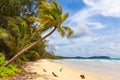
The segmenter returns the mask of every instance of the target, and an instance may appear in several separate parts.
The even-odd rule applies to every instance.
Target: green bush
[[[40,57],[40,56],[38,52],[34,51],[28,51],[28,52],[24,54],[21,58],[23,61],[35,61],[41,58]]]
[[[0,53],[0,78],[5,77],[7,77],[11,75],[21,71],[21,70],[17,68],[15,64],[11,64],[6,67],[3,66],[3,65],[6,61],[2,53]]]

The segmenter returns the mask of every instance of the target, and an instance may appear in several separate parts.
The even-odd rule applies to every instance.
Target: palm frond
[[[40,6],[40,11],[39,9],[40,16],[43,15],[41,16],[46,15],[51,16],[56,22],[60,22],[61,20],[60,16],[62,13],[62,9],[59,3],[58,3],[54,1],[50,2],[52,3],[44,2],[43,5]],[[52,22],[52,21],[51,20],[51,22]]]
[[[26,36],[26,34],[28,30],[26,29],[28,29],[28,25],[27,25],[26,21],[25,21],[20,17],[15,17],[15,19],[17,22],[16,26],[17,24],[20,31],[20,38],[24,38],[22,37]]]
[[[74,32],[73,30],[69,30],[67,34],[67,38],[70,38]]]
[[[7,38],[9,38],[9,34],[8,33],[5,29],[1,28],[0,29],[0,41],[2,39],[3,40]]]
[[[63,22],[68,18],[69,14],[67,13],[63,14],[61,16],[61,24]]]
[[[62,13],[62,8],[60,4],[61,3],[59,3],[54,0],[52,2],[52,3],[58,14],[59,15],[63,14]]]
[[[31,23],[35,22],[36,18],[34,17],[28,17],[27,20],[30,24]]]
[[[18,36],[20,31],[19,30],[18,26],[16,24],[12,23],[8,23],[8,25],[7,29],[10,33],[12,35],[16,37]]]
[[[62,27],[60,27],[57,29],[61,36],[64,37],[65,36],[65,32]]]
[[[67,38],[70,38],[74,32],[69,26],[62,26],[62,27],[67,33]]]
[[[52,26],[55,24],[57,24],[53,17],[48,15],[44,15],[42,16],[38,19],[41,24],[43,25],[50,24]]]
[[[68,30],[72,29],[68,26],[62,26],[62,28],[65,28],[63,29]]]

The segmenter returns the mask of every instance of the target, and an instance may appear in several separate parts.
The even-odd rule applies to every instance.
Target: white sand
[[[51,60],[47,60],[43,59],[45,60],[39,60],[35,62],[29,63],[30,64],[29,67],[29,71],[34,72],[36,72],[39,76],[34,79],[35,80],[117,80],[119,79],[114,79],[110,77],[102,75],[100,75],[97,73],[87,72],[82,70],[78,70],[76,69],[63,64],[50,61]],[[85,77],[85,79],[82,79],[80,76],[80,75],[84,75]],[[55,73],[58,77],[56,77],[51,73]],[[62,71],[59,70],[62,69]]]

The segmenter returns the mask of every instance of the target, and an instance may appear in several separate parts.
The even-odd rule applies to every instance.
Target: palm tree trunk
[[[30,49],[35,46],[40,42],[47,38],[49,36],[55,31],[57,27],[55,27],[51,32],[42,38],[38,40],[29,46],[19,52],[12,58],[7,62],[4,64],[5,67],[9,65],[10,63],[14,61],[24,53]]]

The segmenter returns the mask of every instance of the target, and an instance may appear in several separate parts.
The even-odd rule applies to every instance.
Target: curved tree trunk
[[[49,36],[55,31],[57,27],[55,27],[51,32],[42,38],[38,40],[29,46],[19,52],[12,58],[7,62],[3,65],[6,66],[8,66],[10,63],[14,61],[24,53],[30,49],[35,46],[40,42],[47,38]]]

